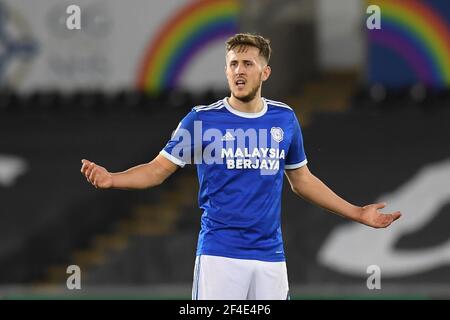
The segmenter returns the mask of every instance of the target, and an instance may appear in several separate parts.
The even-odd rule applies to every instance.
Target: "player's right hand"
[[[95,163],[85,159],[82,159],[81,162],[82,162],[81,173],[86,177],[87,181],[93,185],[96,188],[104,189],[111,188],[113,183],[113,179],[111,173],[109,172],[103,167],[96,164]]]

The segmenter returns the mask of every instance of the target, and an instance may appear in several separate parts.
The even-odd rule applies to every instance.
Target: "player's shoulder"
[[[225,108],[225,105],[222,99],[208,105],[198,105],[192,108],[192,111],[196,113],[221,110],[221,109]]]
[[[270,107],[276,109],[280,111],[293,112],[293,110],[290,106],[283,102],[265,98],[263,98],[269,108]]]

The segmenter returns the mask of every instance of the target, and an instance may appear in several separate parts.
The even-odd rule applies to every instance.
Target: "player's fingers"
[[[87,167],[86,171],[85,172],[86,177],[89,177],[92,171],[95,167],[95,165],[92,161]]]
[[[82,165],[81,167],[81,171],[83,174],[87,165],[86,162],[88,161],[84,159],[81,160]]]
[[[384,202],[380,203],[375,204],[375,208],[378,209],[383,209],[386,205],[386,203]]]
[[[81,168],[81,173],[84,174],[85,174],[85,173],[89,166],[88,164],[84,163]]]
[[[91,162],[91,161],[84,159],[82,159],[81,162],[83,167],[86,166],[88,166]]]
[[[384,216],[383,227],[387,227],[393,222],[399,218],[400,218],[401,214],[400,211],[396,211],[396,212],[389,214],[385,214]]]
[[[93,182],[94,181],[97,174],[97,168],[93,168],[91,171],[90,175],[89,176],[89,180]]]
[[[392,212],[393,220],[394,221],[400,218],[402,215],[400,211],[397,211],[393,213]]]

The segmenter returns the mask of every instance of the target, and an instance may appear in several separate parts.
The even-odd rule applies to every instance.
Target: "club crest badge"
[[[270,131],[272,137],[274,141],[278,142],[278,143],[282,141],[283,139],[284,134],[283,130],[279,127],[272,127]]]

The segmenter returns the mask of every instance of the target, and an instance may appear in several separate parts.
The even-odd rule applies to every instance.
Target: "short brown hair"
[[[270,44],[270,40],[263,37],[259,35],[247,33],[239,33],[229,38],[226,42],[226,48],[227,52],[239,46],[251,46],[255,47],[259,49],[259,53],[266,61],[268,63],[270,59],[272,50]]]

